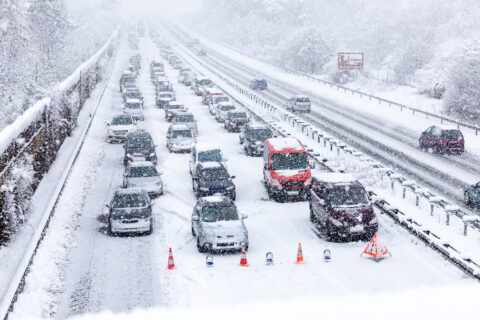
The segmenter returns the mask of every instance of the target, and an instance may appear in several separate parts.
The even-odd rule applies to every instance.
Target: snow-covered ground
[[[191,188],[191,180],[188,170],[188,154],[172,154],[165,148],[165,135],[169,124],[165,122],[163,110],[155,108],[154,88],[150,81],[148,66],[151,60],[159,59],[158,50],[149,39],[141,39],[142,70],[137,83],[145,97],[145,121],[139,125],[150,132],[157,145],[158,167],[164,174],[165,194],[157,199],[154,208],[154,231],[151,236],[131,237],[111,237],[107,235],[103,208],[122,181],[122,145],[110,145],[105,142],[106,124],[116,112],[121,112],[121,99],[117,84],[123,66],[117,66],[68,183],[57,205],[57,212],[27,278],[24,293],[20,295],[10,319],[37,318],[66,318],[73,315],[106,311],[127,313],[139,308],[163,307],[177,308],[219,307],[222,312],[230,308],[245,308],[251,313],[260,303],[274,308],[294,300],[303,308],[307,307],[322,314],[321,301],[332,301],[327,307],[344,308],[344,297],[349,301],[365,301],[367,310],[358,310],[359,314],[372,313],[378,301],[397,310],[399,301],[406,295],[417,290],[431,294],[424,297],[426,304],[416,303],[410,305],[411,312],[426,312],[423,308],[434,308],[438,303],[445,312],[456,306],[442,303],[449,301],[443,293],[479,290],[476,283],[383,215],[379,215],[380,226],[378,234],[394,256],[379,263],[360,257],[366,242],[330,243],[317,236],[309,220],[307,202],[277,203],[269,200],[262,183],[262,159],[244,156],[237,134],[227,133],[190,89],[176,83],[177,73],[166,64],[167,73],[177,92],[177,101],[187,104],[199,123],[199,142],[213,142],[221,147],[227,158],[230,173],[236,176],[237,196],[236,203],[240,212],[250,215],[245,224],[249,230],[250,248],[247,254],[250,268],[238,268],[240,254],[216,255],[214,268],[205,268],[205,255],[198,252],[190,230],[192,209],[196,201]],[[302,243],[306,264],[294,264],[298,242]],[[167,271],[168,247],[173,249],[176,267],[173,271]],[[276,258],[273,266],[265,266],[265,254],[271,250]],[[323,263],[323,251],[326,247],[332,250],[333,262]],[[126,61],[130,53],[123,47],[119,61]],[[209,309],[209,316],[216,318],[214,309]],[[393,298],[380,299],[379,295]]]

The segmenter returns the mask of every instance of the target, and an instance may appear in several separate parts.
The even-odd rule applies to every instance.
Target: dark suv
[[[422,133],[419,139],[419,145],[422,150],[431,150],[435,153],[440,154],[445,153],[456,154],[460,154],[464,152],[464,147],[465,141],[463,135],[461,131],[455,128],[444,128],[437,126],[431,126]]]
[[[142,160],[150,161],[157,165],[157,158],[155,150],[155,145],[149,133],[145,131],[140,130],[129,134],[128,133],[124,146],[125,153],[124,158],[124,164],[126,165],[130,162]]]
[[[229,111],[226,116],[225,119],[224,126],[227,130],[229,132],[239,132],[241,128],[245,128],[250,121],[250,119],[245,111]]]
[[[250,156],[257,155],[262,155],[263,151],[264,143],[265,139],[272,138],[273,134],[271,130],[265,126],[261,125],[247,125],[244,131],[241,132],[239,136],[240,138],[240,143],[244,145],[244,150],[246,154]]]
[[[192,179],[192,186],[196,196],[201,197],[213,195],[219,193],[229,197],[234,201],[236,197],[235,186],[232,181],[235,177],[230,175],[224,165],[218,162],[204,162],[198,164],[196,169],[193,174]]]
[[[378,221],[366,191],[360,182],[345,174],[339,173],[317,173],[312,179],[312,183],[309,194],[310,214],[310,220],[320,228],[326,235],[328,240],[349,240],[356,237],[362,237],[369,239],[378,231]]]

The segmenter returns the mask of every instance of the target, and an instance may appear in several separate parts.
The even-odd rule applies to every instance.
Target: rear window
[[[176,115],[174,119],[174,122],[193,122],[195,121],[193,115]]]
[[[463,140],[463,136],[461,132],[462,131],[456,130],[445,130],[443,134],[443,137],[446,139],[450,139]]]
[[[310,102],[310,99],[307,97],[297,97],[296,100],[298,102]]]

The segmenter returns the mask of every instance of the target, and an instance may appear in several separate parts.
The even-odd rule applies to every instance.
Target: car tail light
[[[439,140],[439,143],[442,144],[448,142],[444,140]]]

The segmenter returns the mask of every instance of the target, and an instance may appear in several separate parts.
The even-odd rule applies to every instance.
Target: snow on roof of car
[[[275,150],[290,149],[299,150],[299,151],[304,149],[303,145],[295,138],[269,138],[271,139],[267,139],[267,140],[272,146]]]
[[[197,79],[198,81],[203,80],[210,80],[210,78],[206,77],[197,77]]]
[[[204,201],[209,202],[229,202],[229,198],[225,196],[219,195],[213,195],[211,196],[207,196],[202,198]]]
[[[212,161],[209,161],[201,163],[202,169],[214,169],[221,168],[222,166],[222,164],[218,162]]]
[[[187,126],[182,124],[173,124],[169,126],[171,127],[173,131],[178,131],[189,130],[191,129]]]
[[[320,181],[326,182],[329,183],[349,183],[357,181],[352,175],[346,173],[330,172],[321,172],[314,170],[312,170],[312,174],[314,178]]]
[[[141,100],[136,98],[128,98],[130,99],[126,99],[126,103],[141,103]]]
[[[231,102],[227,101],[222,101],[217,104],[219,106],[233,106],[235,105]]]
[[[184,106],[184,104],[179,102],[172,101],[170,102],[169,102],[168,106],[174,106],[172,105],[179,106]]]
[[[120,188],[115,191],[116,194],[136,194],[141,193],[146,194],[146,191],[142,189],[138,188]]]
[[[155,166],[152,162],[148,161],[134,161],[129,164],[130,167],[155,167]]]
[[[217,146],[213,144],[207,143],[196,143],[195,146],[195,148],[197,152],[201,152],[213,150],[219,150],[221,149]]]
[[[257,130],[262,129],[267,129],[267,127],[265,125],[261,124],[253,124],[248,127],[251,129],[256,129],[254,130],[259,129]]]
[[[309,97],[305,95],[296,95],[293,97],[298,98],[304,98],[309,99]]]
[[[173,96],[173,93],[169,91],[161,91],[156,95],[162,95],[160,94],[164,95],[162,94],[168,94]]]

